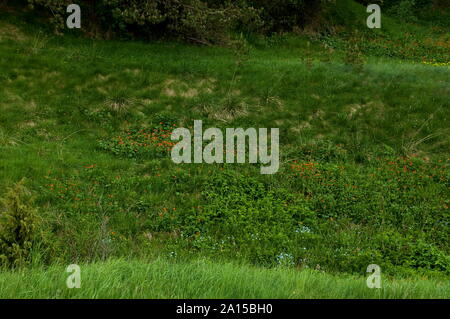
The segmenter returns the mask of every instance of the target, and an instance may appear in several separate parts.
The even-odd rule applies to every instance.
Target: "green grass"
[[[195,46],[172,42],[105,41],[71,37],[57,37],[8,13],[0,13],[0,192],[25,177],[27,187],[32,191],[41,222],[37,241],[41,248],[35,255],[48,270],[31,269],[21,284],[45,290],[28,295],[28,289],[13,286],[27,271],[1,274],[4,296],[56,296],[52,285],[64,285],[44,278],[65,278],[57,264],[88,263],[111,258],[134,258],[129,267],[122,261],[86,265],[86,275],[96,280],[99,271],[109,280],[78,291],[61,290],[58,296],[113,297],[151,296],[156,297],[290,297],[298,281],[299,297],[442,297],[445,286],[437,286],[434,280],[447,279],[450,271],[449,222],[449,67],[423,64],[422,59],[446,63],[442,39],[448,38],[448,30],[398,23],[389,19],[388,28],[359,39],[365,65],[346,65],[346,37],[302,36],[275,37],[249,45],[249,55],[240,56],[231,49]],[[261,176],[255,165],[175,165],[168,156],[157,152],[125,152],[118,155],[104,144],[126,134],[126,129],[160,127],[162,120],[187,128],[200,118],[206,127],[280,127],[281,169],[274,176]],[[132,284],[165,264],[164,260],[149,265],[138,260],[171,255],[249,263],[261,267],[286,263],[289,267],[316,268],[342,274],[343,278],[309,271],[277,270],[209,263],[204,273],[192,263],[174,263],[160,275],[163,283],[178,278],[169,290],[137,290],[123,278],[110,278],[106,273],[134,267]],[[349,279],[348,274],[363,275],[368,264],[376,263],[393,278],[427,278],[421,281],[393,281],[380,291],[367,290],[362,279]],[[190,273],[220,281],[203,293],[196,282],[189,286]],[[282,279],[276,291],[264,292],[264,280],[280,275]],[[233,272],[256,278],[255,285],[247,286],[248,280],[233,281],[230,277]],[[213,268],[224,277],[208,277]],[[329,290],[328,281],[336,282],[336,290]],[[120,286],[112,294],[106,288]],[[288,261],[280,261],[279,256],[288,256]],[[257,220],[250,213],[257,210]]]
[[[0,298],[168,298],[172,299],[183,298],[251,298],[365,298],[450,298],[450,282],[445,282],[418,280],[394,280],[383,279],[381,289],[371,289],[367,287],[365,277],[335,276],[312,270],[299,270],[281,268],[267,269],[229,263],[215,263],[205,260],[200,260],[193,262],[176,262],[160,259],[150,262],[120,259],[100,263],[81,265],[81,288],[68,289],[66,285],[68,274],[64,266],[52,266],[46,269],[34,268],[0,274]]]

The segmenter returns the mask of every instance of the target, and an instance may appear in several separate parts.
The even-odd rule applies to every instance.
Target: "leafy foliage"
[[[301,198],[295,196],[284,189],[271,189],[255,179],[241,176],[234,176],[230,173],[223,173],[212,177],[211,181],[205,185],[203,194],[205,205],[201,210],[197,210],[188,214],[183,222],[182,231],[184,235],[193,238],[193,245],[200,248],[206,248],[208,245],[215,250],[231,252],[237,252],[244,255],[254,262],[264,264],[274,264],[279,256],[289,256],[287,251],[292,244],[297,230],[301,227],[310,226],[314,219],[314,214]]]

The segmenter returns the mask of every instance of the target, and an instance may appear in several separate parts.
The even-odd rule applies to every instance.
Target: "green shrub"
[[[298,239],[300,229],[308,229],[314,225],[314,213],[310,210],[302,199],[291,194],[285,189],[271,188],[256,179],[226,172],[212,177],[205,187],[202,195],[206,204],[203,208],[189,213],[185,217],[181,228],[184,236],[192,239],[194,246],[201,249],[207,248],[228,253],[238,253],[256,263],[265,264],[284,263],[288,260],[294,263],[294,240]]]
[[[7,266],[20,266],[28,261],[35,237],[37,226],[37,215],[36,211],[32,206],[28,191],[24,186],[23,180],[9,190],[5,196],[1,201],[2,209],[0,212],[0,265]]]

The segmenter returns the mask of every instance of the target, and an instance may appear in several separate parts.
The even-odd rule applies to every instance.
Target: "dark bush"
[[[229,44],[231,34],[235,32],[271,34],[306,29],[333,31],[336,26],[346,26],[353,29],[358,25],[362,26],[365,20],[361,15],[363,11],[357,2],[365,6],[372,3],[381,5],[383,12],[408,21],[416,21],[421,18],[431,17],[434,22],[437,15],[441,20],[446,17],[444,13],[448,7],[448,1],[444,0],[328,0],[241,0],[237,1],[219,0],[148,0],[144,1],[132,0],[82,0],[78,1],[82,11],[82,31],[89,36],[102,37],[120,36],[125,37],[137,37],[145,39],[175,37],[202,44]],[[57,32],[65,31],[66,6],[74,1],[66,0],[27,0],[30,7],[39,11],[40,15],[47,17]]]
[[[324,0],[245,0],[237,1],[211,0],[149,0],[145,1],[111,0],[99,0],[95,1],[82,0],[78,1],[82,11],[82,30],[90,36],[106,36],[117,35],[146,38],[175,36],[187,40],[203,44],[216,43],[228,43],[233,32],[258,33],[268,34],[293,31],[307,27],[322,28],[327,25],[324,18],[329,13],[342,17],[331,20],[328,24],[345,20],[353,21],[353,18],[348,19],[347,11],[353,11],[348,6],[356,4],[349,0],[334,1]],[[73,1],[67,0],[28,0],[29,6],[47,16],[58,32],[65,30],[66,7]]]
[[[83,31],[90,35],[107,37],[113,34],[130,37],[152,38],[172,36],[199,43],[205,44],[216,43],[221,44],[229,42],[229,33],[239,26],[245,25],[248,30],[253,31],[261,27],[262,23],[257,10],[246,5],[239,6],[229,3],[210,5],[205,1],[195,0],[150,0],[146,1],[110,0],[87,1],[79,1],[82,13],[82,24]],[[28,0],[30,7],[47,13],[57,32],[65,30],[66,7],[72,1],[60,0]]]

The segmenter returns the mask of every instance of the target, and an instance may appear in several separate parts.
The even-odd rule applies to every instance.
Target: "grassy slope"
[[[0,186],[4,187],[26,176],[30,188],[37,191],[37,203],[57,234],[55,241],[63,253],[62,260],[89,261],[104,257],[151,250],[136,240],[150,229],[159,242],[149,243],[152,253],[167,252],[177,248],[165,246],[169,230],[156,231],[152,222],[168,207],[182,211],[201,204],[199,197],[203,183],[217,167],[202,165],[181,169],[168,160],[135,161],[113,156],[98,149],[98,139],[110,137],[111,133],[127,126],[126,120],[148,126],[156,113],[163,112],[177,118],[179,126],[190,126],[193,119],[204,119],[210,126],[229,127],[280,127],[283,162],[288,163],[299,158],[296,147],[323,139],[345,145],[348,156],[344,161],[356,170],[365,165],[368,157],[386,148],[396,155],[415,155],[426,158],[435,164],[448,159],[448,108],[449,94],[448,69],[389,59],[372,58],[361,73],[341,63],[342,52],[324,53],[318,45],[308,49],[305,40],[294,40],[295,44],[282,42],[264,50],[252,49],[249,58],[234,79],[236,61],[231,51],[219,48],[202,48],[172,43],[143,44],[138,42],[97,41],[56,37],[16,27],[10,22],[0,20],[0,104]],[[162,284],[159,292],[134,291],[135,286],[106,281],[91,289],[82,289],[77,297],[150,296],[165,297],[290,297],[295,288],[305,286],[296,297],[367,297],[380,296],[364,287],[364,280],[341,279],[308,273],[283,272],[243,267],[237,268],[242,277],[256,276],[255,285],[247,287],[244,280],[237,281],[234,287],[228,280],[237,269],[231,265],[210,265],[204,273],[195,273],[195,264],[171,264],[153,284],[170,281],[175,275],[193,285],[189,296],[181,292],[190,284],[173,286],[169,292]],[[73,201],[61,200],[48,191],[49,178],[60,180],[73,179],[83,187],[88,197],[93,195],[85,178],[90,174],[114,178],[118,175],[129,182],[113,193],[126,209],[120,215],[103,208],[101,217],[86,215],[81,219],[64,213],[73,207]],[[1,290],[5,297],[54,297],[56,281],[47,281],[49,275],[63,279],[65,275],[56,265],[47,272],[37,270],[15,274],[5,273],[0,276]],[[433,281],[387,289],[381,297],[445,297],[446,285],[437,289]],[[192,274],[208,277],[214,271],[224,274],[219,280],[223,285],[209,285],[211,291],[202,292],[200,283],[191,283]],[[97,279],[96,271],[108,274],[108,268],[132,269],[120,260],[109,264],[86,266],[86,273]],[[140,283],[148,266],[152,275],[166,264],[161,261],[155,264],[134,262],[136,281]],[[111,110],[117,101],[125,101],[126,111],[113,119],[101,117],[101,110]],[[264,290],[266,276],[280,281],[279,290],[271,292]],[[445,199],[442,184],[432,185],[427,196]],[[115,245],[106,248],[100,244],[113,232],[119,234]],[[193,176],[174,186],[171,177],[188,171]],[[26,276],[29,287],[42,287],[46,292],[32,292],[18,287]],[[155,215],[148,216],[137,209],[140,199],[152,204],[147,209]],[[275,185],[284,183],[283,174],[266,178]],[[342,280],[336,291],[329,289],[329,280]],[[94,201],[101,204],[109,190],[100,187],[101,195]],[[256,173],[251,167],[240,166],[235,169],[248,174]],[[108,290],[108,285],[120,285],[116,293]],[[313,65],[301,61],[304,56],[310,56]],[[92,164],[96,165],[92,173],[84,173]],[[59,296],[75,293],[62,289]],[[152,191],[142,194],[143,185]],[[359,117],[350,117],[355,111]]]
[[[364,278],[347,276],[334,276],[311,270],[298,271],[291,269],[267,269],[227,263],[212,263],[205,260],[190,262],[175,263],[165,260],[159,259],[153,262],[146,262],[134,260],[113,260],[98,264],[81,265],[81,289],[66,289],[66,280],[69,274],[65,272],[65,266],[52,266],[47,269],[32,269],[3,273],[0,277],[0,298],[201,298],[349,298],[450,298],[450,282],[400,280],[396,281],[383,280],[381,289],[368,289]]]

